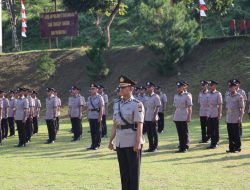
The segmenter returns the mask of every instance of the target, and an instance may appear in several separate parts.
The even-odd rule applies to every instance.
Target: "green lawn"
[[[97,151],[87,151],[86,149],[90,144],[90,135],[88,132],[88,125],[84,122],[84,137],[81,141],[75,142],[70,142],[72,136],[69,132],[70,127],[69,122],[65,120],[58,135],[57,143],[50,145],[43,144],[47,138],[46,128],[44,124],[40,126],[40,134],[32,138],[32,142],[24,148],[15,148],[14,145],[17,144],[17,137],[5,140],[3,147],[0,147],[0,180],[1,190],[10,190],[14,189],[27,190],[42,190],[46,189],[61,190],[81,189],[82,190],[115,190],[120,189],[120,185],[119,170],[115,152],[112,152],[107,149],[108,138],[103,139],[101,149]],[[185,154],[180,154],[174,153],[177,146],[177,136],[175,127],[168,117],[166,122],[167,130],[160,137],[159,151],[155,153],[143,153],[141,173],[141,190],[193,189],[250,189],[250,122],[244,122],[244,130],[242,152],[234,154],[226,154],[225,151],[228,147],[227,139],[227,135],[224,122],[221,122],[221,146],[215,150],[206,150],[206,144],[200,144],[196,143],[200,140],[200,130],[198,120],[191,121],[190,130],[191,147],[189,152]],[[111,127],[111,122],[109,122],[109,130]],[[146,143],[144,149],[148,147]]]

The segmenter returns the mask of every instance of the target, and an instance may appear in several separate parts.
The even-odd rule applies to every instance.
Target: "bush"
[[[37,66],[37,72],[43,77],[44,77],[48,78],[54,74],[56,69],[54,61],[49,55],[48,52],[45,52],[45,53],[41,55],[38,59],[36,64]]]
[[[171,6],[164,0],[144,0],[139,7],[139,12],[140,24],[139,33],[138,37],[140,38],[144,45],[150,48],[160,54],[163,59],[159,62],[155,63],[151,63],[157,70],[160,74],[165,75],[171,75],[175,73],[177,66],[188,53],[200,42],[201,36],[198,24],[195,19],[190,18],[185,6],[181,3]],[[154,3],[158,3],[155,6]]]
[[[91,64],[87,66],[87,73],[89,77],[95,80],[98,79],[102,79],[109,75],[110,71],[110,70],[104,60],[103,56],[106,46],[106,44],[105,37],[101,36],[100,38],[96,40],[91,49],[89,49],[86,53],[88,57],[91,61],[92,62]]]

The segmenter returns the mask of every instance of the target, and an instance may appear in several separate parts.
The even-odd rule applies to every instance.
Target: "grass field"
[[[40,127],[40,133],[32,138],[32,142],[24,148],[15,148],[14,145],[17,144],[17,136],[4,141],[4,145],[0,149],[0,190],[10,190],[14,189],[19,190],[42,190],[47,189],[60,190],[65,189],[69,190],[73,189],[90,190],[115,190],[120,189],[120,185],[119,170],[115,152],[107,150],[108,137],[103,139],[101,148],[97,151],[87,151],[86,149],[90,144],[90,135],[88,132],[88,124],[84,122],[84,137],[81,141],[75,142],[70,142],[72,136],[69,132],[70,128],[70,124],[66,120],[62,122],[60,131],[55,144],[48,145],[44,143],[47,138],[46,128],[43,123]],[[168,117],[166,121],[167,130],[160,136],[159,150],[155,153],[143,153],[141,173],[141,190],[147,190],[186,189],[250,189],[250,123],[247,118],[245,119],[243,140],[242,153],[228,154],[224,152],[228,147],[226,130],[224,122],[221,122],[221,138],[220,147],[215,150],[206,150],[206,144],[200,144],[196,143],[200,140],[200,130],[198,120],[194,120],[190,125],[190,131],[191,147],[189,152],[185,154],[180,154],[174,153],[177,146],[177,139],[176,130],[173,124]],[[144,149],[149,146],[146,142]],[[112,122],[109,121],[109,130]]]

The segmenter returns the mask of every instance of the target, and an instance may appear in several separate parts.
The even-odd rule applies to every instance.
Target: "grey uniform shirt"
[[[218,110],[219,104],[220,106],[223,102],[221,93],[218,91],[214,91],[216,92],[209,92],[209,96],[208,100],[209,106],[209,116],[210,118],[214,118],[218,117]]]
[[[187,121],[188,117],[188,108],[193,105],[192,100],[192,95],[191,97],[190,93],[185,93],[185,92],[181,94],[177,94],[174,96],[174,100],[173,105],[175,108],[174,116],[173,117],[173,121]]]
[[[40,111],[41,106],[42,108],[41,104],[41,101],[37,98],[34,99],[35,103],[34,112],[34,117],[39,117]]]
[[[145,105],[146,98],[144,93],[144,95],[140,95],[140,93],[137,97],[133,97],[135,98],[139,100],[139,101],[143,103],[144,107]]]
[[[13,97],[9,100],[9,103],[8,116],[9,117],[14,117],[14,111],[16,99]]]
[[[102,96],[98,94],[99,95],[93,96],[89,96],[88,99],[88,119],[98,119],[99,117],[99,112],[93,109],[99,109],[104,106],[104,101]]]
[[[108,113],[108,101],[109,103],[108,95],[104,93],[100,95],[103,97],[103,98],[105,106],[104,109],[103,115],[109,114]]]
[[[159,96],[160,96],[161,105],[159,109],[159,112],[163,113],[165,110],[164,111],[165,107],[164,109],[164,104],[167,103],[167,95],[166,94],[161,92]]]
[[[4,100],[0,99],[0,109],[3,109],[3,101]],[[0,115],[0,119],[2,119],[2,115]],[[1,129],[0,128],[0,130],[1,130]]]
[[[208,117],[209,115],[209,105],[208,101],[209,97],[209,91],[203,91],[205,92],[200,92],[198,98],[198,104],[200,105],[199,112],[199,116],[202,117]]]
[[[227,97],[226,102],[226,123],[239,123],[239,119],[241,111],[241,109],[244,109],[244,100],[243,96],[238,93],[234,95],[229,94]]]
[[[244,104],[244,108],[243,109],[245,110],[246,103],[247,101],[247,97],[246,92],[242,89],[238,89],[237,93],[238,93],[243,96]]]
[[[78,118],[82,116],[82,113],[80,109],[82,105],[83,106],[84,105],[83,98],[80,96],[73,96],[70,101],[71,101],[70,113],[70,117],[73,118]]]
[[[61,103],[61,99],[60,98],[56,96],[55,98],[57,102],[58,106],[56,107],[58,108],[56,113],[56,117],[60,116],[60,107],[62,106]]]
[[[29,109],[29,103],[27,99],[27,97],[26,99],[23,95],[23,97],[21,97],[17,99],[16,98],[15,109],[16,109],[15,114],[15,120],[23,120],[25,116],[25,109]]]
[[[56,117],[56,113],[54,113],[54,109],[57,109],[59,104],[58,103],[58,102],[55,96],[50,96],[52,97],[47,97],[46,100],[46,107],[45,120],[51,120],[55,118]]]
[[[154,93],[150,96],[151,95],[146,95],[145,98],[145,121],[153,121],[154,113],[157,107],[160,107],[161,105],[160,97],[156,94]],[[158,114],[156,114],[156,116],[155,120],[158,120]]]
[[[120,111],[123,117],[127,122],[131,124],[138,123],[143,123],[144,119],[144,108],[143,104],[132,96],[131,98],[125,101],[121,99],[117,99],[117,100],[114,104],[114,108],[113,121],[116,126],[123,125],[127,125],[122,120],[119,113],[119,103],[120,105]],[[121,148],[132,147],[135,145],[136,141],[136,131],[135,131],[131,129],[120,129],[116,128],[115,146]],[[142,145],[145,142],[144,137],[142,137],[141,142]]]
[[[30,96],[27,97],[27,98],[29,102],[29,115],[31,115],[31,109],[34,109],[35,105],[35,100]]]
[[[3,98],[3,103],[2,118],[6,119],[7,117],[8,119],[8,110],[10,105],[9,104],[9,100],[7,98]]]

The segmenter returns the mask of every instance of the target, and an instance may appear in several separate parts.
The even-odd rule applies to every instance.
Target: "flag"
[[[207,11],[206,6],[206,4],[204,0],[199,0],[199,4],[200,6],[199,10],[201,18],[202,17],[206,17],[207,16],[205,12],[206,9]]]
[[[26,12],[24,4],[24,0],[21,0],[21,9],[22,23],[22,29],[21,36],[23,37],[27,37],[26,35],[27,29],[27,25],[26,20],[27,16],[26,18]]]

